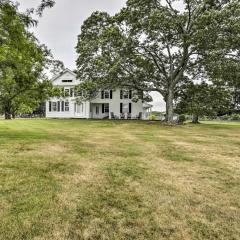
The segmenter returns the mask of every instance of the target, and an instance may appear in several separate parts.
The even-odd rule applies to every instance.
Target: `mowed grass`
[[[220,239],[227,240],[240,239],[240,123],[205,122],[199,125],[188,124],[174,127],[162,125],[158,122],[126,121],[51,120],[16,120],[8,121],[0,120],[0,239],[49,239],[53,240],[70,239],[99,240],[166,239]]]

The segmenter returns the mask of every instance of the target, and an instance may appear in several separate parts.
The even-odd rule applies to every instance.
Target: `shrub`
[[[152,114],[153,115],[150,115],[149,119],[150,121],[154,121],[158,119],[157,118],[156,116]]]
[[[220,116],[219,119],[222,120],[230,120],[231,119],[230,115],[222,115],[224,116]]]
[[[231,116],[231,120],[240,120],[240,114],[232,114]]]
[[[185,115],[179,115],[178,119],[178,123],[181,124],[183,124],[186,120],[186,119]]]

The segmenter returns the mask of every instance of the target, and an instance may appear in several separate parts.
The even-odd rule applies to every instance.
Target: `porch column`
[[[90,113],[90,102],[86,102],[86,117],[87,119],[91,118]]]

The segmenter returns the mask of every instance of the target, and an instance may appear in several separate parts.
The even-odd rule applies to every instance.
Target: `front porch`
[[[144,104],[141,108],[137,107],[132,103],[122,103],[116,104],[102,103],[91,103],[90,106],[90,118],[93,119],[116,119],[129,120],[133,119],[138,120],[148,120],[152,112],[152,105],[148,104]]]

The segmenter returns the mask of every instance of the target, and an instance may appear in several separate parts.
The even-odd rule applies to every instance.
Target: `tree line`
[[[175,0],[128,0],[125,7],[112,17],[106,12],[95,12],[83,22],[76,47],[77,56],[77,76],[83,81],[78,87],[78,91],[84,91],[84,99],[92,99],[99,89],[125,88],[138,90],[133,99],[151,101],[150,93],[154,91],[158,92],[163,96],[166,103],[166,122],[173,123],[173,112],[194,114],[196,122],[199,116],[239,109],[240,89],[240,53],[240,4],[238,0],[183,0],[181,9]],[[25,13],[20,13],[15,2],[8,0],[0,0],[0,112],[4,113],[6,118],[11,118],[17,113],[32,109],[50,96],[56,93],[44,73],[45,69],[52,68],[55,74],[65,67],[60,61],[55,61],[46,46],[42,45],[30,31],[29,27],[38,23],[32,17],[33,12],[42,17],[44,9],[55,5],[55,0],[43,0],[39,2],[38,8],[29,10]]]

